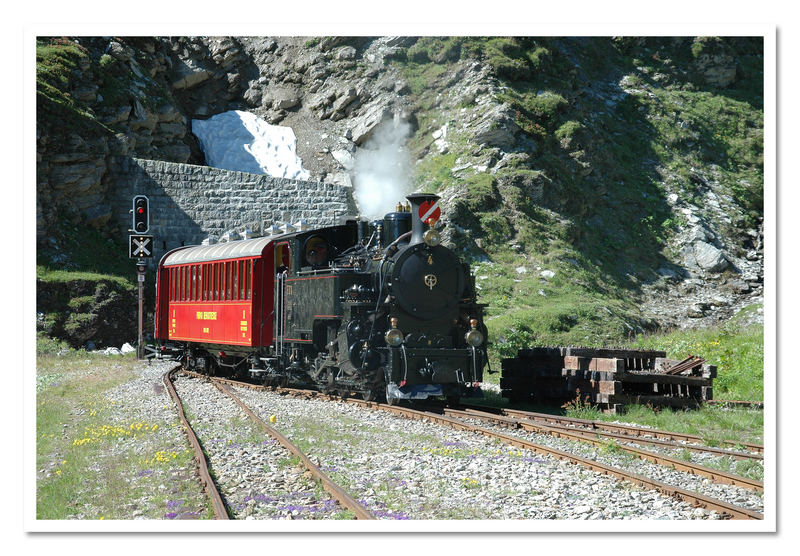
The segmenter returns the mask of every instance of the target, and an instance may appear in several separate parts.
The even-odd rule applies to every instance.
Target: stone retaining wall
[[[240,233],[246,228],[258,233],[275,222],[295,222],[302,218],[312,227],[326,226],[343,221],[343,217],[356,215],[357,211],[350,187],[332,184],[285,179],[194,165],[113,156],[109,161],[108,189],[113,212],[112,218],[124,235],[130,234],[132,198],[136,195],[147,195],[150,201],[150,234],[154,236],[155,252],[151,264],[156,264],[165,252],[182,245],[200,244],[209,234],[219,238],[226,232],[234,230]]]

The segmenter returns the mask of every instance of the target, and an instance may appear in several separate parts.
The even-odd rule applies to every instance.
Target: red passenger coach
[[[270,237],[204,246],[184,247],[173,250],[163,257],[158,267],[155,333],[157,339],[203,344],[207,347],[224,346],[226,351],[235,353],[237,345],[249,349],[273,344],[274,298],[275,267],[282,265],[288,266],[289,244]]]

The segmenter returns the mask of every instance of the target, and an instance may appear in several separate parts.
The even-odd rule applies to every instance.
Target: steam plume
[[[354,193],[361,215],[371,219],[379,218],[388,212],[392,212],[397,204],[410,192],[410,175],[411,163],[409,154],[405,147],[405,142],[411,131],[411,127],[407,122],[398,120],[386,120],[376,128],[372,136],[368,139],[363,148],[356,152],[354,159]]]

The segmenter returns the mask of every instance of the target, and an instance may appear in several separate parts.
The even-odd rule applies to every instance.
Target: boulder
[[[183,143],[176,143],[178,144],[167,145],[160,148],[160,150],[163,154],[165,159],[174,162],[183,163],[187,163],[191,155],[191,150],[189,146]]]
[[[514,112],[508,104],[503,104],[494,107],[481,116],[479,122],[473,126],[473,137],[475,142],[482,147],[498,147],[506,150],[510,150],[515,146],[516,142],[515,138],[519,128],[515,122]]]
[[[705,316],[705,307],[701,304],[692,304],[687,310],[687,315],[691,318],[701,318]]]
[[[698,266],[704,271],[713,272],[720,272],[728,267],[729,263],[720,249],[704,241],[696,241],[693,245],[694,256]]]
[[[379,102],[366,109],[362,115],[352,119],[352,124],[348,131],[351,139],[356,145],[362,145],[381,123],[392,118],[393,112],[387,102],[383,102]]]
[[[125,106],[116,106],[113,110],[103,117],[101,119],[102,122],[107,125],[111,125],[126,121],[127,121],[131,112],[131,108],[130,104]]]
[[[210,70],[199,66],[194,60],[180,60],[174,67],[173,73],[174,73],[172,84],[173,89],[188,89],[197,85],[209,79],[214,74]]]
[[[135,99],[133,111],[134,113],[134,118],[130,120],[130,126],[131,130],[136,131],[141,129],[145,129],[150,131],[154,130],[159,121],[159,116],[147,108],[137,99]]]

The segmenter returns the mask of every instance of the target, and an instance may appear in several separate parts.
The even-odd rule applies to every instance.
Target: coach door
[[[275,293],[274,297],[275,303],[275,340],[276,354],[280,357],[284,352],[284,340],[287,316],[287,302],[286,298],[287,294],[287,283],[286,279],[291,267],[291,250],[288,242],[283,242],[276,245],[274,253],[275,283]]]

